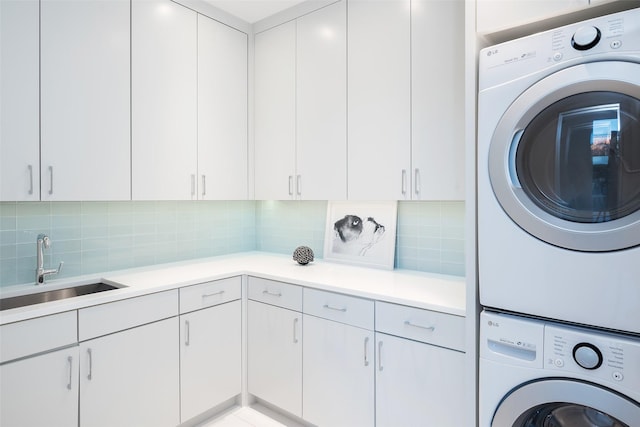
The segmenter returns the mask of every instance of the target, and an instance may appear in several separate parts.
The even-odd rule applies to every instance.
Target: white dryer
[[[479,61],[478,152],[478,228],[480,301],[483,306],[640,334],[640,9],[633,9],[548,31],[483,49]]]
[[[600,332],[538,320],[484,311],[481,315],[480,338],[479,386],[479,427],[638,427],[640,423],[640,339],[630,336]]]

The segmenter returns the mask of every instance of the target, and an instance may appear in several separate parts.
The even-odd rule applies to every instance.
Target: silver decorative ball
[[[314,254],[312,249],[306,246],[298,246],[293,253],[293,260],[297,261],[300,265],[306,265],[314,260]]]

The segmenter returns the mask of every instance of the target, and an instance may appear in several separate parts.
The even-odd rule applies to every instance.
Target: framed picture
[[[397,202],[393,201],[373,202],[329,201],[327,211],[324,247],[324,260],[388,269],[393,269],[394,262],[396,235]]]

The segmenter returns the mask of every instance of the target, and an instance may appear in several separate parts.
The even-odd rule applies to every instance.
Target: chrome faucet
[[[47,235],[43,234],[39,234],[37,238],[37,257],[36,280],[36,285],[43,284],[47,276],[57,274],[60,272],[63,266],[64,262],[60,262],[58,269],[50,269],[48,270],[44,269],[44,249],[50,247],[51,241]]]

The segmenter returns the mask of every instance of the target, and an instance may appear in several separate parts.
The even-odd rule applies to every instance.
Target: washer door
[[[546,379],[524,384],[505,397],[498,407],[492,420],[491,427],[632,427],[637,426],[640,419],[640,405],[628,398],[612,391],[590,383],[569,379]]]
[[[570,67],[553,74],[533,85],[510,106],[501,119],[492,138],[489,155],[489,173],[494,193],[502,207],[512,220],[531,235],[556,246],[579,251],[614,251],[640,245],[640,64],[621,62],[597,62]]]

